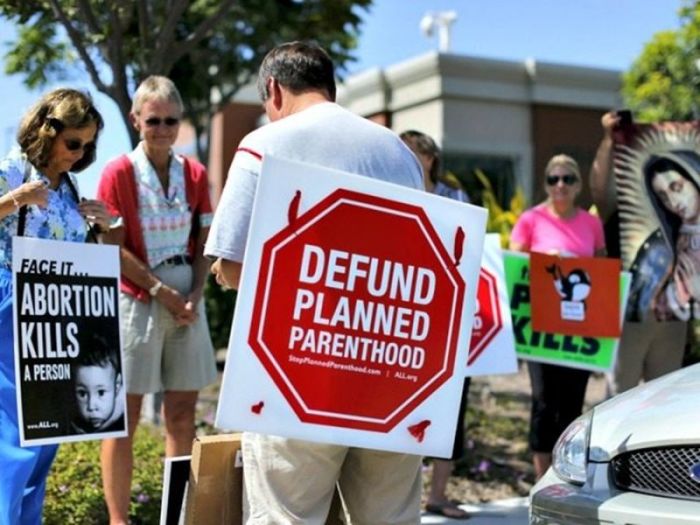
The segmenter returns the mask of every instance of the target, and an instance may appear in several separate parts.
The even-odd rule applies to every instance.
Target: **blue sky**
[[[452,32],[452,48],[455,53],[518,61],[531,57],[539,61],[574,64],[622,70],[630,65],[656,31],[679,28],[677,13],[681,0],[375,0],[375,5],[371,9],[359,41],[359,61],[352,69],[388,65],[437,48],[437,38],[425,38],[419,30],[419,22],[425,12],[453,10],[459,15]]]
[[[427,39],[419,30],[420,20],[427,11],[455,10],[458,17],[452,28],[452,53],[508,60],[520,61],[530,58],[540,61],[625,70],[634,60],[655,32],[679,27],[677,12],[682,0],[375,0],[375,4],[368,13],[363,13],[364,22],[356,54],[358,61],[348,67],[350,74],[374,67],[384,67],[426,52],[437,49],[437,35]],[[91,90],[108,124],[100,140],[97,162],[78,177],[82,192],[88,196],[94,195],[99,172],[106,161],[128,149],[126,131],[114,104],[106,97],[98,94],[86,78],[73,80],[70,85]],[[2,154],[13,144],[17,123],[28,106],[39,96],[41,92],[30,92],[23,86],[19,77],[0,74],[0,149]],[[5,41],[12,40],[14,29],[3,20],[0,24],[0,56],[6,53]]]

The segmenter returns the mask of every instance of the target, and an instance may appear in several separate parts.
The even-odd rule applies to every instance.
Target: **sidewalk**
[[[423,513],[421,520],[421,525],[450,524],[465,523],[469,525],[528,525],[528,501],[525,496],[524,498],[515,498],[502,500],[490,503],[476,505],[474,504],[466,504],[459,506],[471,515],[470,519],[466,520],[456,520],[443,517],[432,514]]]

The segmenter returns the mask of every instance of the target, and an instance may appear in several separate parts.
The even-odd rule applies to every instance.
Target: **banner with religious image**
[[[696,122],[670,122],[654,124],[627,124],[614,131],[614,167],[620,222],[620,238],[623,266],[633,274],[627,316],[629,320],[638,321],[650,318],[662,321],[700,319],[700,124]]]
[[[122,372],[122,355],[119,318],[119,250],[117,246],[75,243],[20,237],[13,237],[13,297],[15,369],[21,446],[30,446],[75,441],[122,437],[128,435],[125,412],[126,394]]]

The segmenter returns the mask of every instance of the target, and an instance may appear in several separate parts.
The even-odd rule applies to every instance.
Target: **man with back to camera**
[[[313,43],[293,42],[278,46],[268,53],[261,66],[258,77],[258,89],[266,113],[271,123],[247,135],[240,143],[229,171],[228,179],[216,212],[204,253],[218,259],[211,268],[219,284],[234,288],[238,287],[253,202],[263,157],[267,154],[372,177],[418,189],[423,189],[421,169],[414,155],[393,132],[335,105],[335,85],[333,64],[326,52]],[[337,480],[353,524],[416,524],[420,522],[421,456],[317,443],[245,432],[242,443],[246,484],[244,500],[245,524],[321,524],[325,522]]]

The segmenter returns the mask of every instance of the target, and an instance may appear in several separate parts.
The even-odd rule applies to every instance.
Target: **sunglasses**
[[[560,180],[566,185],[570,186],[575,184],[578,180],[577,176],[573,174],[565,174],[560,176],[558,175],[550,175],[546,176],[546,185],[553,186],[557,185]]]
[[[156,117],[150,117],[144,121],[147,127],[158,127],[162,123],[169,127],[172,127],[176,125],[180,122],[180,118],[171,117],[167,117],[163,119]]]
[[[64,144],[67,150],[74,152],[82,149],[85,152],[90,151],[95,149],[95,142],[88,142],[84,143],[77,139],[65,139]]]

